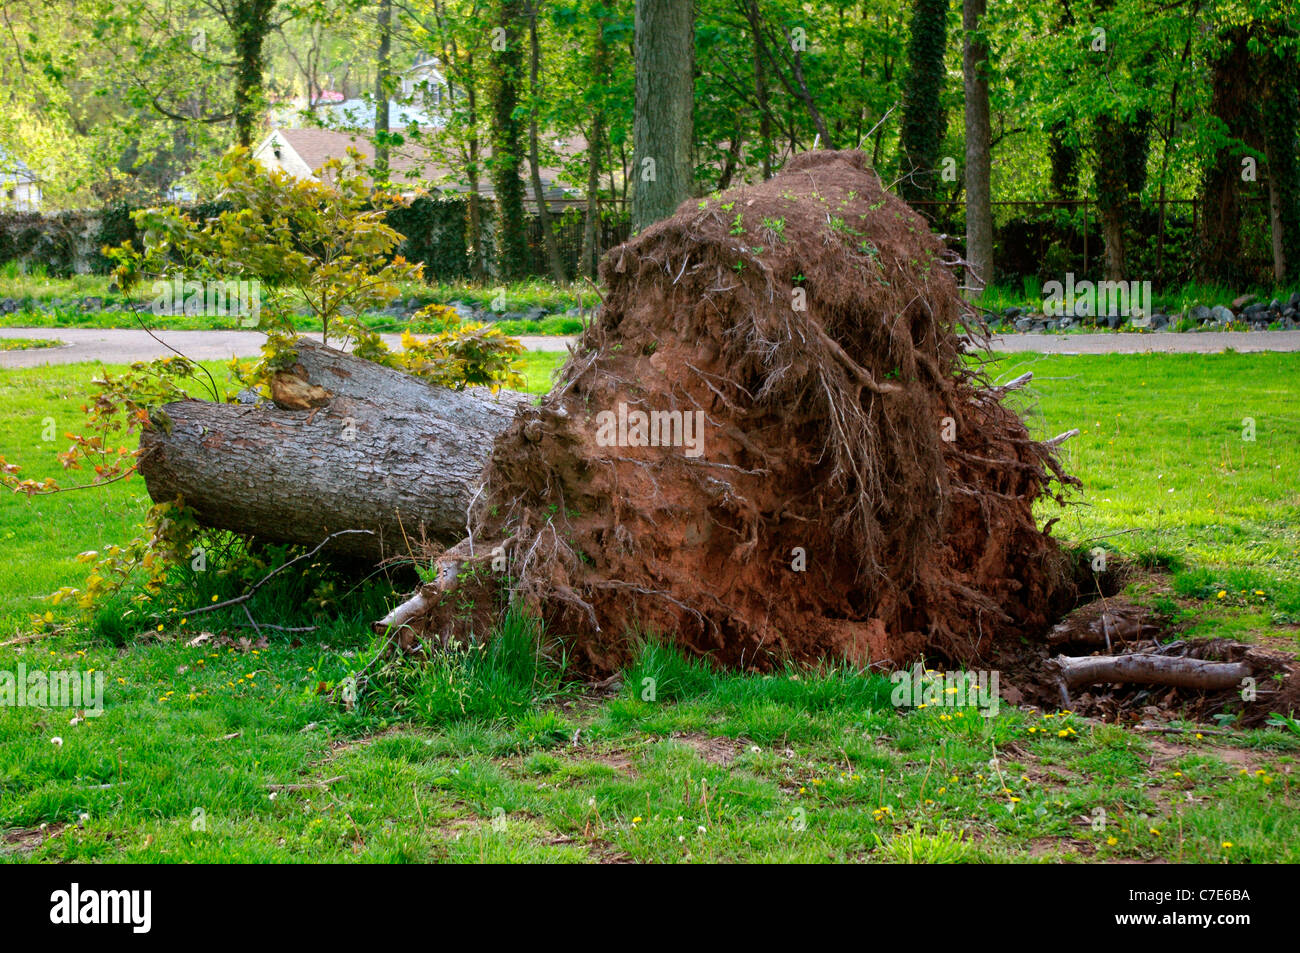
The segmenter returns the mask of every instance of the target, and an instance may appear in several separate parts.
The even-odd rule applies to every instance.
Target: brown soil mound
[[[609,296],[543,404],[525,410],[497,441],[471,514],[471,537],[441,556],[442,577],[413,633],[456,638],[483,627],[498,612],[503,569],[510,598],[536,611],[587,667],[609,671],[628,659],[632,632],[656,632],[723,665],[764,668],[785,659],[845,658],[856,664],[898,664],[925,653],[972,665],[1005,640],[1039,639],[1075,595],[1067,559],[1035,521],[1030,507],[1053,480],[1068,484],[1050,446],[1032,440],[1021,420],[962,358],[960,292],[925,221],[885,190],[859,151],[803,154],[771,181],[684,204],[675,215],[608,253],[601,270]]]

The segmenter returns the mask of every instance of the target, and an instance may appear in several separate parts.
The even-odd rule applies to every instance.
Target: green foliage
[[[104,254],[102,249],[116,247],[138,240],[138,230],[136,226],[131,205],[124,200],[118,200],[107,205],[101,210],[96,235],[95,246],[99,250],[91,271],[102,274],[111,271],[114,266],[113,261]]]
[[[467,241],[468,201],[462,198],[447,198],[437,199],[427,196],[419,196],[408,203],[396,205],[387,215],[387,223],[405,237],[397,252],[407,260],[423,265],[423,276],[430,281],[449,282],[469,275],[469,258]]]
[[[68,277],[75,272],[80,232],[86,227],[86,215],[79,212],[61,212],[48,216],[33,212],[18,212],[0,211],[0,263],[20,262],[30,269],[58,277]]]
[[[523,379],[513,370],[514,358],[524,352],[523,346],[494,327],[477,324],[469,324],[419,341],[408,331],[402,335],[403,351],[395,355],[395,365],[403,370],[442,386],[459,389],[469,386],[486,386],[495,390],[502,386],[518,389],[523,386]]]
[[[325,342],[331,334],[362,339],[371,333],[355,320],[360,313],[387,303],[399,292],[398,282],[419,279],[422,269],[393,253],[403,237],[384,221],[384,209],[392,204],[392,198],[371,192],[366,177],[358,171],[359,154],[353,152],[348,166],[335,158],[322,167],[322,181],[296,180],[257,165],[244,150],[233,149],[219,171],[220,195],[234,207],[203,220],[175,208],[142,210],[133,215],[144,239],[142,252],[127,243],[107,252],[118,264],[115,276],[124,289],[132,288],[147,276],[165,279],[179,268],[187,278],[258,280],[264,294],[257,323],[278,347],[293,333],[292,307],[303,301],[321,323]]]

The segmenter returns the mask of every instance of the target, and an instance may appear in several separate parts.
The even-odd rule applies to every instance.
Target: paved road
[[[55,339],[65,342],[65,347],[0,352],[0,368],[14,368],[93,361],[122,364],[140,360],[148,360],[174,353],[169,347],[195,360],[227,360],[233,357],[251,357],[259,354],[266,335],[256,331],[156,331],[153,336],[141,329],[27,328],[0,328],[0,338],[18,337]],[[550,336],[526,336],[519,339],[528,350],[564,352],[571,338]],[[390,347],[400,350],[400,334],[380,335]]]
[[[151,359],[173,353],[167,345],[195,360],[220,360],[257,355],[265,337],[257,331],[155,331],[156,338],[140,329],[0,328],[0,337],[54,338],[65,342],[65,347],[0,352],[0,369],[94,361],[121,363]],[[1094,334],[1019,334],[994,337],[993,344],[995,351],[1061,354],[1156,353],[1218,353],[1229,347],[1240,352],[1279,351],[1300,352],[1300,331],[1265,331],[1261,332],[1136,333]],[[528,350],[563,352],[573,338],[530,336],[519,338]],[[389,346],[400,348],[399,335],[382,335]]]
[[[1032,333],[994,336],[993,350],[1005,352],[1036,352],[1052,354],[1113,354],[1153,352],[1158,353],[1219,353],[1228,348],[1241,352],[1300,352],[1300,331],[1259,331],[1255,332],[1131,333],[1038,334]]]

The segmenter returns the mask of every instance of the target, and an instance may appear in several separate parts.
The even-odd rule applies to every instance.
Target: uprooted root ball
[[[600,268],[608,293],[598,315],[541,406],[526,408],[497,440],[471,511],[472,536],[440,557],[443,576],[407,615],[409,638],[479,634],[499,610],[502,592],[538,612],[584,666],[608,671],[627,661],[636,637],[655,633],[728,666],[767,668],[776,661],[842,657],[855,664],[900,663],[925,653],[972,665],[1002,639],[1038,638],[1074,595],[1067,558],[1033,519],[1033,501],[1068,482],[1050,445],[1033,440],[1021,420],[963,357],[958,320],[964,306],[941,244],[918,215],[884,189],[859,152],[816,152],[799,156],[772,180],[683,205],[675,215],[608,253]]]

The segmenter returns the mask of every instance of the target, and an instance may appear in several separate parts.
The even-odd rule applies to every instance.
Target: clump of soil
[[[441,577],[406,623],[405,639],[481,637],[502,596],[538,612],[582,667],[610,672],[628,660],[637,634],[656,633],[726,666],[764,669],[785,660],[845,659],[857,665],[900,665],[923,654],[974,667],[997,646],[1038,640],[1076,597],[1069,561],[1031,512],[1034,500],[1077,482],[1061,470],[1053,446],[1032,439],[1021,419],[964,356],[963,303],[945,249],[920,216],[886,191],[859,151],[805,153],[772,180],[683,205],[674,216],[611,251],[600,266],[608,297],[541,406],[525,408],[496,443],[470,514],[471,536],[439,557]]]

